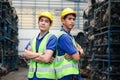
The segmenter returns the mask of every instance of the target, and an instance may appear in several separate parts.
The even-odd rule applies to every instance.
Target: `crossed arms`
[[[53,51],[51,50],[46,50],[44,54],[42,53],[38,53],[32,52],[32,49],[30,45],[27,50],[24,51],[23,56],[24,58],[36,61],[36,62],[40,62],[49,63],[53,61],[53,59],[52,54],[53,56]]]

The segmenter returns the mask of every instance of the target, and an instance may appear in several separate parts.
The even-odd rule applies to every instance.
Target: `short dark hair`
[[[76,14],[68,14],[64,16],[63,19],[67,19],[65,18],[69,15],[74,15],[72,16],[76,17]]]
[[[38,20],[39,22],[41,18],[42,17],[46,17],[45,16],[41,16],[41,17],[40,16]],[[45,18],[48,18],[50,22],[50,24],[52,24],[52,21],[47,17]]]

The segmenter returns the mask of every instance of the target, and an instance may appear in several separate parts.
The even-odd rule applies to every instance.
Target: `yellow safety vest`
[[[40,62],[36,62],[32,60],[30,60],[29,72],[28,73],[28,78],[33,78],[35,71],[36,73],[36,77],[38,78],[42,78],[53,79],[54,80],[55,79],[55,75],[54,64],[52,63],[48,64]],[[48,41],[51,36],[51,35],[49,32],[43,39],[40,45],[39,44],[39,48],[38,52],[40,53],[44,53],[46,46]],[[36,37],[32,40],[32,44],[31,44],[33,52],[36,52]],[[37,68],[36,66],[37,64]]]
[[[70,75],[78,75],[79,73],[78,64],[79,63],[74,60],[71,60],[69,61],[64,58],[64,54],[63,56],[58,56],[58,51],[57,49],[56,53],[57,51],[55,61],[55,65],[56,75],[58,79],[60,79],[65,76]],[[66,32],[60,31],[59,35],[57,36],[58,40],[60,36],[67,33],[64,33]],[[70,37],[75,47],[76,47],[76,44],[74,39]]]

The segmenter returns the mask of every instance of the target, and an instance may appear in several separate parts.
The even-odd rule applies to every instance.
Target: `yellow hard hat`
[[[60,19],[62,22],[62,18],[67,15],[69,14],[73,14],[77,15],[77,12],[70,8],[66,8],[62,11]]]
[[[38,21],[40,17],[46,17],[50,19],[53,25],[53,17],[51,13],[47,11],[45,12],[43,12],[38,15]]]

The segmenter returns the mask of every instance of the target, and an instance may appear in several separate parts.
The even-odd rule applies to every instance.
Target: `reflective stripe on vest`
[[[37,70],[36,72],[50,72],[54,73],[54,70],[53,69],[45,68],[37,68]],[[35,72],[36,69],[36,68],[31,68],[30,67],[29,72]]]
[[[58,56],[58,50],[56,51],[57,53],[56,52],[57,55],[54,61],[55,62],[55,66],[56,74],[57,78],[60,79],[65,76],[73,74],[74,75],[75,73],[75,75],[79,74],[78,64],[79,63],[74,60],[71,60],[69,61],[64,58],[64,56]],[[62,31],[60,31],[59,35],[57,36],[58,40],[60,36],[64,34],[68,34]],[[68,35],[72,41],[75,47],[76,47],[76,44],[74,38],[73,38]]]
[[[33,78],[35,71],[36,73],[36,77],[39,78],[55,79],[55,75],[54,64],[53,63],[49,64],[44,63],[40,62],[38,62],[36,63],[35,61],[31,60],[30,63],[28,75],[28,78]],[[49,33],[47,34],[46,35],[43,39],[39,46],[38,52],[40,53],[44,53],[45,49],[46,51],[46,46],[50,37],[53,35]],[[36,36],[33,40],[31,45],[32,47],[33,52],[36,52]],[[37,64],[37,69],[36,67]]]
[[[60,72],[65,69],[73,67],[74,68],[78,68],[78,65],[72,64],[67,64],[61,67],[62,68],[58,68],[57,67],[56,72]]]

